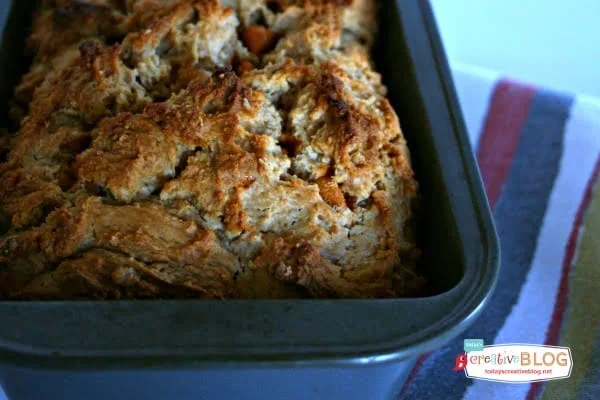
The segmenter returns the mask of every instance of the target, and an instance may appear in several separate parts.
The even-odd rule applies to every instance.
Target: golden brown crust
[[[414,271],[415,246],[410,230],[411,206],[417,192],[406,144],[396,115],[385,97],[385,90],[367,55],[372,37],[374,0],[87,0],[56,0],[43,2],[30,43],[37,52],[36,62],[17,90],[17,100],[28,105],[26,114],[0,165],[0,221],[6,232],[0,239],[0,298],[134,298],[195,297],[200,298],[389,297],[415,294],[424,282]],[[55,22],[69,14],[69,23]]]

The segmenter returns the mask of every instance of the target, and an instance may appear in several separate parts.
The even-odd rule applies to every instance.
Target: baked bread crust
[[[43,1],[29,42],[37,59],[16,90],[16,117],[22,121],[0,168],[0,222],[7,226],[0,240],[0,295],[5,298],[184,298],[396,297],[417,294],[424,284],[413,268],[418,254],[411,231],[412,206],[418,190],[397,116],[385,96],[385,89],[368,58],[375,18],[375,0],[87,0]]]

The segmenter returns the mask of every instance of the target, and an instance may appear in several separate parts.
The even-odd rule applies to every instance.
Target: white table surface
[[[566,92],[589,95],[600,98],[600,51],[597,43],[600,36],[600,3],[596,0],[444,0],[431,0],[449,59],[453,62],[490,69],[517,79]]]

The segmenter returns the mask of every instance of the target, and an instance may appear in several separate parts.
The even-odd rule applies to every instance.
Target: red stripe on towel
[[[420,369],[423,364],[429,353],[427,353],[419,356],[409,375],[402,388],[402,389],[397,397],[397,400],[402,399],[405,395],[409,385],[416,375]]]
[[[520,134],[530,110],[532,100],[536,92],[536,88],[502,79],[496,87],[490,103],[489,110],[484,126],[477,153],[477,158],[492,211],[499,198],[510,169],[519,141]]]

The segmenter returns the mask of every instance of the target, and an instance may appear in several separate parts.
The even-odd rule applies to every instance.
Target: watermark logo
[[[483,339],[464,339],[464,349],[465,353],[467,353],[473,351],[482,351],[484,348],[484,343]]]
[[[464,347],[466,353],[457,355],[454,366],[453,371],[464,371],[468,378],[511,383],[525,383],[570,378],[573,363],[570,348],[564,347],[528,344],[505,344],[484,346],[482,340],[475,346],[473,339],[466,339]],[[476,347],[478,350],[469,350]]]

